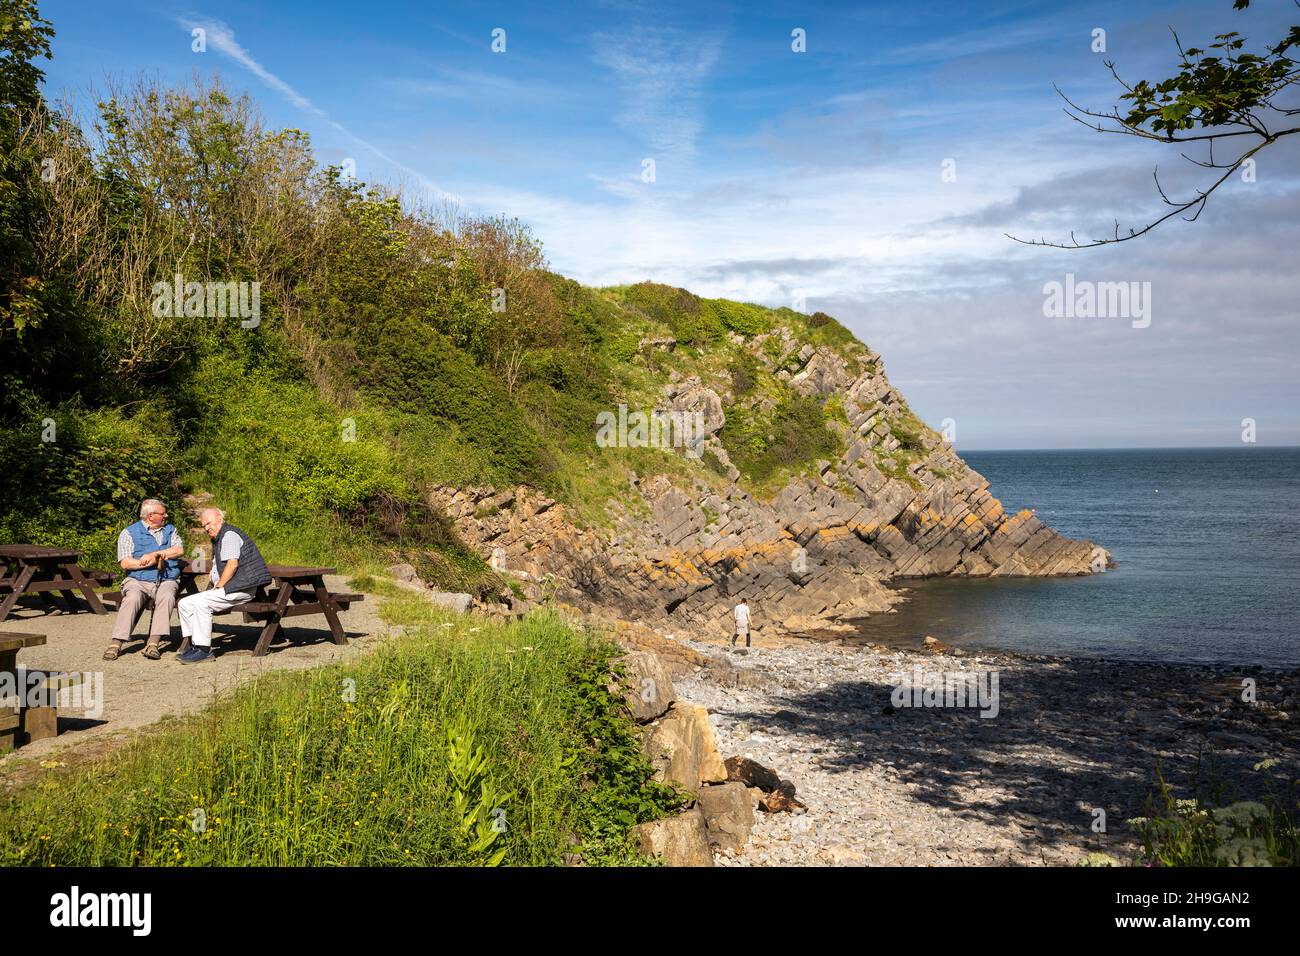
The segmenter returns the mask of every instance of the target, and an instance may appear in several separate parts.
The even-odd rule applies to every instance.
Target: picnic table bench
[[[46,635],[0,632],[0,690],[6,695],[13,693],[20,695],[18,700],[0,699],[0,754],[12,750],[22,737],[27,742],[57,735],[57,708],[53,703],[41,706],[30,706],[21,696],[31,687],[38,686],[50,695],[65,687],[73,686],[81,682],[82,675],[43,671],[19,670],[16,661],[18,651],[24,648],[45,645]]]
[[[108,613],[95,591],[95,586],[110,584],[114,578],[113,572],[84,569],[77,564],[82,552],[72,549],[48,547],[26,544],[0,545],[0,618],[2,623],[9,615],[23,593],[37,593],[49,612],[58,609],[49,592],[59,591],[70,610],[78,609],[76,591],[80,591],[89,610],[96,614]]]
[[[347,640],[337,613],[348,610],[351,604],[365,599],[363,593],[330,593],[323,580],[324,576],[338,573],[335,568],[268,565],[273,580],[270,585],[259,587],[250,601],[219,612],[217,616],[241,612],[246,623],[253,621],[264,623],[252,656],[264,656],[286,618],[323,613],[329,625],[333,642],[338,645],[346,644]],[[179,650],[183,654],[189,647],[189,638],[183,638]]]

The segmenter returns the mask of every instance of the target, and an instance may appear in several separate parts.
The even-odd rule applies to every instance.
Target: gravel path
[[[746,755],[795,783],[806,813],[760,814],[751,841],[737,857],[719,857],[720,865],[1069,865],[1094,850],[1127,860],[1135,847],[1126,820],[1142,814],[1157,760],[1181,798],[1194,786],[1198,751],[1210,748],[1224,777],[1256,792],[1270,774],[1250,769],[1268,756],[1287,761],[1272,772],[1275,782],[1300,765],[1296,722],[1287,712],[1300,696],[1300,671],[1285,673],[981,653],[935,653],[807,641],[736,654],[719,645],[689,640],[682,642],[711,658],[710,665],[676,681],[679,696],[708,707],[723,756]],[[923,683],[936,673],[998,672],[998,713],[985,719],[975,707],[892,707],[892,692],[919,665]],[[1256,704],[1241,702],[1243,677],[1256,680]],[[1105,811],[1105,832],[1093,832],[1097,809]]]

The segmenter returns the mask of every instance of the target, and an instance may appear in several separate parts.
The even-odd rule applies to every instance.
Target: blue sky
[[[1260,444],[1300,444],[1300,278],[1300,145],[1285,141],[1260,154],[1256,182],[1229,182],[1195,225],[1173,221],[1141,241],[1090,251],[1029,250],[1002,235],[1096,235],[1120,221],[1137,224],[1159,209],[1150,174],[1157,163],[1167,187],[1187,189],[1202,179],[1169,147],[1095,134],[1064,116],[1053,82],[1084,104],[1109,108],[1118,90],[1102,62],[1112,58],[1125,78],[1163,78],[1175,65],[1168,27],[1197,45],[1230,28],[1271,42],[1294,20],[1294,6],[1273,0],[1236,14],[1229,0],[1190,3],[640,4],[114,2],[47,0],[40,6],[57,31],[46,91],[88,105],[109,82],[144,74],[183,84],[197,71],[252,93],[270,124],[307,129],[323,162],[355,161],[359,178],[396,184],[430,202],[450,197],[472,211],[517,215],[534,226],[556,270],[595,285],[651,279],[714,295],[831,312],[883,355],[891,378],[929,423],[953,418],[958,448],[1240,445],[1242,418],[1254,418]],[[1151,283],[1151,320],[1046,318],[1043,287],[1069,273],[1084,281]],[[207,30],[207,52],[190,50],[195,25]],[[1095,28],[1106,30],[1106,53],[1091,51]],[[795,28],[806,31],[806,53],[790,49]],[[505,53],[491,52],[496,28],[505,30]],[[655,181],[642,181],[646,159],[654,159]]]

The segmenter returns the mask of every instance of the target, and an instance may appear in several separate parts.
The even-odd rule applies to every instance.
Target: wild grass
[[[1136,862],[1149,866],[1295,866],[1300,863],[1300,782],[1294,776],[1280,785],[1269,772],[1280,762],[1270,758],[1253,766],[1253,773],[1268,777],[1263,793],[1256,799],[1227,800],[1227,784],[1221,781],[1210,796],[1179,800],[1157,767],[1155,785],[1149,797],[1146,816],[1130,820],[1143,845]]]
[[[649,782],[650,768],[635,746],[635,730],[621,703],[606,689],[615,648],[597,634],[580,632],[552,614],[506,625],[443,613],[422,601],[388,601],[388,616],[406,623],[407,636],[387,640],[374,653],[352,662],[262,677],[171,728],[147,736],[92,765],[51,770],[40,782],[7,795],[0,804],[0,863],[73,866],[186,865],[202,866],[559,864],[566,853],[580,850],[587,864],[637,862],[627,838],[631,824],[661,815],[674,804],[674,792]],[[621,772],[607,771],[611,753]]]

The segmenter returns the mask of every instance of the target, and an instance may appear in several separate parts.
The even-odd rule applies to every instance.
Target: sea
[[[876,615],[858,623],[860,640],[914,647],[928,634],[955,646],[1032,653],[1144,661],[1300,667],[1300,448],[1247,446],[1217,449],[970,451],[961,456],[990,481],[990,490],[1010,512],[1032,507],[1044,522],[1068,536],[1089,540],[1110,550],[1118,567],[1087,577],[1048,579],[927,579],[900,582],[911,598],[893,615]]]

